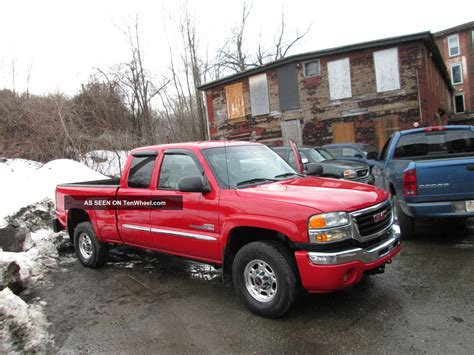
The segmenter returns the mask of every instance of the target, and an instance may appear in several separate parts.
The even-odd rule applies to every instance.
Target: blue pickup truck
[[[415,235],[416,218],[467,217],[474,216],[474,126],[442,126],[413,129],[397,132],[387,141],[380,154],[377,165],[373,169],[375,185],[390,192],[398,221],[401,231],[402,237],[409,238]]]

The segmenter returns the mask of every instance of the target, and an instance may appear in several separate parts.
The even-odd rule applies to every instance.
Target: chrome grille
[[[364,169],[362,170],[358,170],[357,173],[357,177],[361,178],[362,177],[366,177],[368,174],[369,170],[368,169]]]
[[[356,221],[360,236],[365,237],[371,236],[385,230],[387,228],[392,224],[392,204],[388,201],[373,209],[367,209],[367,211],[363,211],[352,213]]]

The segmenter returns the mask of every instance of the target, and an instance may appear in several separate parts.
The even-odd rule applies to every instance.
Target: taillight
[[[409,169],[411,170],[406,170],[403,174],[403,195],[406,196],[413,196],[417,195],[417,181],[416,170],[414,169]]]
[[[445,131],[446,129],[446,127],[444,126],[435,126],[431,127],[428,127],[424,128],[424,131],[427,132],[442,131]]]

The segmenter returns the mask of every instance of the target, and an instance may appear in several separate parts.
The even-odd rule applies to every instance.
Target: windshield
[[[311,161],[316,162],[322,162],[326,160],[331,160],[335,158],[325,149],[317,148],[314,149],[308,149],[308,150],[304,152],[311,157]]]
[[[220,185],[226,188],[247,187],[253,185],[274,181],[293,176],[297,176],[297,174],[279,155],[267,147],[262,145],[244,145],[240,146],[235,146],[203,149],[203,153],[215,175]]]

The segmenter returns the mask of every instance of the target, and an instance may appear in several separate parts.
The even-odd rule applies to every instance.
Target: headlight
[[[357,178],[357,174],[356,171],[352,170],[344,170],[343,173],[344,179],[353,179]]]
[[[334,212],[330,213],[327,213],[311,216],[308,222],[308,231],[310,239],[310,242],[323,243],[338,241],[350,238],[352,237],[352,228],[350,216],[345,212]]]

